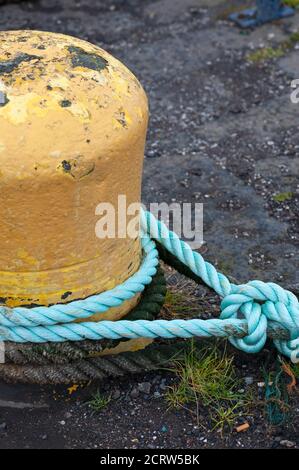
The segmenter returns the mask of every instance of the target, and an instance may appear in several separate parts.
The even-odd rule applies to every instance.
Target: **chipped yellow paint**
[[[73,73],[78,76],[84,78],[84,79],[93,80],[102,85],[108,84],[107,83],[107,78],[101,73],[96,71],[90,70],[86,70],[86,68],[81,67],[77,67],[74,71]]]
[[[27,251],[22,248],[21,247],[18,251],[18,261],[20,261],[20,263],[24,262],[28,264],[28,265],[35,266],[38,264],[38,260],[37,260],[31,256],[30,255]]]
[[[62,75],[57,75],[57,76],[52,78],[51,76],[49,79],[49,86],[50,86],[54,89],[55,89],[67,90],[71,85],[71,83],[69,79]]]
[[[59,112],[61,107],[61,103],[64,99],[64,95],[61,93],[53,92],[51,97],[46,100],[40,95],[31,92],[27,94],[19,96],[8,92],[6,95],[9,101],[7,105],[0,108],[0,118],[1,116],[13,124],[19,124],[26,123],[32,116],[43,117],[47,116],[50,110],[55,112]],[[68,112],[79,118],[83,122],[90,121],[90,112],[82,102],[76,102],[78,103],[73,103],[65,110]]]
[[[0,216],[1,220],[0,243],[0,297],[7,306],[32,304],[47,305],[85,297],[105,290],[121,283],[136,271],[140,265],[141,251],[139,240],[123,239],[98,239],[95,234],[95,226],[98,219],[94,212],[99,202],[110,202],[117,207],[118,194],[126,194],[128,203],[140,201],[142,165],[148,116],[147,100],[144,91],[132,73],[116,59],[98,47],[75,38],[58,34],[35,31],[0,32],[0,127],[1,131],[0,152]],[[128,301],[119,309],[112,309],[103,316],[94,316],[96,320],[121,318],[138,302],[137,295],[132,301]]]
[[[4,92],[7,91],[7,87],[0,79],[0,91]]]
[[[7,105],[0,108],[0,118],[3,117],[8,121],[13,124],[20,124],[26,122],[28,115],[28,109],[30,101],[34,100],[36,95],[33,93],[29,93],[23,96],[14,96],[7,94],[8,99],[9,97],[9,102]]]
[[[114,93],[117,94],[120,99],[122,99],[123,96],[130,96],[130,94],[129,83],[119,75],[118,74],[118,79],[116,83],[116,85],[114,89]]]
[[[69,112],[80,119],[83,122],[87,122],[91,120],[91,116],[89,110],[81,103],[74,103],[66,110]]]
[[[54,158],[58,158],[57,159],[62,157],[62,152],[59,150],[54,150],[50,152],[49,155]]]

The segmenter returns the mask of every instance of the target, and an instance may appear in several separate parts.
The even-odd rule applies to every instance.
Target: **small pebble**
[[[151,388],[151,383],[147,382],[143,382],[138,384],[138,388],[139,392],[141,392],[146,394],[150,394]]]
[[[252,385],[254,380],[253,377],[249,376],[244,378],[245,383],[247,386]]]
[[[112,394],[112,399],[116,400],[120,398],[121,394],[120,390],[118,389],[116,389]]]
[[[134,387],[131,392],[130,395],[132,398],[137,398],[139,395],[139,391],[137,387]]]
[[[281,445],[285,447],[290,448],[295,447],[296,443],[295,445],[295,442],[287,440],[282,440],[280,441],[280,445]]]
[[[160,388],[161,390],[165,390],[169,387],[166,385],[166,379],[162,379],[160,384]]]

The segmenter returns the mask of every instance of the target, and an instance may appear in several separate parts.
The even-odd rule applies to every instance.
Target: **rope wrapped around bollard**
[[[17,308],[0,307],[0,340],[17,343],[55,343],[108,340],[147,338],[162,338],[167,339],[201,337],[227,337],[234,346],[248,353],[256,353],[262,349],[268,336],[273,338],[276,348],[283,354],[295,361],[299,358],[299,302],[294,294],[278,285],[255,280],[246,284],[238,285],[231,283],[226,276],[218,272],[213,265],[205,261],[200,254],[192,250],[188,244],[183,241],[150,213],[141,211],[141,238],[144,255],[139,271],[122,284],[111,290],[85,299],[64,304],[59,304],[48,307]],[[188,273],[193,273],[193,278],[204,283],[222,297],[220,318],[205,320],[198,319],[182,320],[156,320],[145,318],[110,321],[73,323],[78,319],[87,319],[95,313],[106,312],[109,308],[118,306],[150,286],[157,271],[159,261],[157,246],[161,247],[176,260],[176,264],[185,267]]]

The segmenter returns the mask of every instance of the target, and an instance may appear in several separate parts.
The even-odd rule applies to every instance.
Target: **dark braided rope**
[[[102,379],[109,377],[121,377],[129,373],[134,374],[142,373],[159,369],[168,366],[182,354],[189,346],[189,341],[179,342],[179,343],[163,345],[157,344],[152,344],[145,349],[134,352],[127,352],[122,354],[83,359],[79,361],[63,365],[57,364],[39,366],[25,365],[21,366],[12,364],[7,365],[0,369],[0,377],[9,382],[15,382],[45,384],[65,384],[77,382],[87,382],[91,380]]]

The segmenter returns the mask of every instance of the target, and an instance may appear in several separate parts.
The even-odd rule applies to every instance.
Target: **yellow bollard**
[[[1,221],[0,242],[0,291],[1,303],[8,306],[31,305],[47,305],[79,299],[110,289],[124,281],[139,269],[141,254],[139,238],[98,238],[95,233],[97,205],[102,202],[112,203],[116,208],[119,194],[126,195],[128,204],[140,201],[141,175],[148,116],[147,99],[142,87],[132,73],[121,63],[102,49],[79,39],[59,34],[34,31],[0,32],[0,217]],[[124,303],[123,308],[115,308],[102,315],[101,319],[116,319],[126,314],[136,303],[138,298]],[[96,315],[91,320],[101,318]]]

